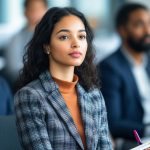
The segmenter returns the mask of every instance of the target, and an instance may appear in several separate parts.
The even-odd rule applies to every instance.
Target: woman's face
[[[87,44],[86,33],[84,25],[82,21],[77,17],[73,15],[69,15],[71,16],[67,16],[63,17],[58,23],[57,22],[52,33],[49,48],[50,46],[50,65],[61,66],[80,66],[83,61],[85,57],[87,49]]]

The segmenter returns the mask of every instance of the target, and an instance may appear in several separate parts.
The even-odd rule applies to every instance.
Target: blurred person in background
[[[25,0],[24,3],[24,12],[27,22],[25,27],[13,37],[12,38],[6,49],[5,53],[6,57],[6,73],[7,77],[10,81],[12,85],[13,88],[15,83],[15,82],[19,74],[19,70],[23,67],[23,54],[25,53],[25,49],[24,51],[26,45],[30,40],[32,37],[34,30],[35,27],[41,19],[47,10],[48,6],[48,4],[47,0]]]
[[[1,75],[0,77],[0,115],[9,115],[13,113],[13,98],[11,90],[6,80]]]
[[[148,8],[140,4],[133,3],[129,3],[122,6],[118,12],[116,19],[116,27],[119,34],[122,40],[122,44],[118,50],[104,60],[98,64],[99,76],[101,78],[102,86],[102,91],[106,103],[108,114],[108,118],[110,130],[113,138],[121,138],[131,141],[131,146],[129,141],[124,145],[124,149],[128,149],[134,146],[133,140],[135,141],[132,131],[136,129],[141,137],[150,137],[150,108],[149,110],[150,102],[150,55],[148,54],[150,49],[150,16]]]

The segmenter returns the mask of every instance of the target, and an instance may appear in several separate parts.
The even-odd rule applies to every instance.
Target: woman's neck
[[[55,66],[57,65],[53,66],[55,65],[50,65],[50,66],[49,70],[52,76],[53,77],[54,77],[61,80],[70,82],[73,81],[74,71],[74,66],[66,66],[68,67],[64,66]]]

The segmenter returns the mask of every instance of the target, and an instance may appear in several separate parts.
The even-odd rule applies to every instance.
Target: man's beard
[[[133,36],[128,37],[127,41],[129,45],[134,51],[139,53],[146,52],[150,50],[150,42],[145,42],[146,37],[147,38],[150,38],[150,35],[146,35],[144,36],[138,40],[134,40],[136,39],[132,37]]]

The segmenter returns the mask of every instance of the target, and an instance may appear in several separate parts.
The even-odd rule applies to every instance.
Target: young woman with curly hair
[[[93,61],[94,56],[92,43],[93,35],[91,30],[83,14],[75,9],[73,8],[61,8],[55,7],[48,10],[48,11],[37,26],[33,37],[27,47],[27,52],[24,58],[24,67],[20,76],[19,89],[15,96],[15,107],[17,122],[17,126],[23,149],[42,150],[94,150],[98,149],[105,150],[111,150],[111,143],[109,137],[105,106],[102,94],[99,89],[95,67]]]

